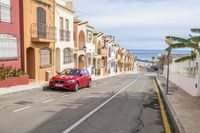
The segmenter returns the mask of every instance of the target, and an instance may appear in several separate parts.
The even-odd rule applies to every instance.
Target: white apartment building
[[[74,37],[73,30],[74,15],[73,6],[73,2],[69,0],[56,0],[55,15],[55,24],[57,29],[56,34],[57,32],[57,41],[55,45],[56,49],[55,62],[56,71],[60,72],[65,69],[74,67],[74,46],[73,35]]]
[[[108,66],[107,64],[108,68],[108,73],[112,74],[117,73],[118,65],[117,59],[118,55],[118,51],[117,46],[115,40],[116,39],[112,36],[108,36],[105,38],[109,41],[107,42],[108,44],[107,43],[108,49]]]

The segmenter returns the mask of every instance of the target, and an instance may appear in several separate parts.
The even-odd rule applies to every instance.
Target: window
[[[0,0],[0,21],[4,22],[11,23],[11,11],[10,0]]]
[[[69,31],[69,20],[67,19],[65,19],[65,27],[66,31]]]
[[[63,29],[63,18],[61,16],[59,20],[60,25],[60,29]]]
[[[64,59],[63,64],[68,64],[73,63],[73,53],[71,49],[67,48],[65,48],[63,52],[64,56]]]
[[[42,7],[38,7],[37,10],[37,18],[38,32],[38,37],[41,38],[46,38],[47,34],[46,19],[46,12]]]
[[[87,42],[90,43],[92,42],[92,32],[91,31],[87,31]]]
[[[18,58],[18,53],[17,42],[17,38],[12,35],[8,34],[0,34],[0,41],[1,39],[0,44],[0,60],[5,59],[14,59]]]
[[[91,65],[91,58],[88,58],[88,65]]]
[[[65,19],[65,39],[63,40],[68,41],[70,41],[70,37],[69,24],[69,20],[67,19]]]
[[[51,66],[51,62],[52,64],[51,59],[51,49],[47,48],[42,48],[40,51],[40,67],[43,68]]]
[[[64,41],[64,36],[63,23],[63,18],[61,17],[60,16],[59,21],[60,25],[59,23],[60,31],[60,41]]]
[[[109,46],[109,57],[111,57],[111,48]]]

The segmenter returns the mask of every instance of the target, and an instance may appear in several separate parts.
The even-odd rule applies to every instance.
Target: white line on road
[[[92,115],[105,105],[119,94],[129,87],[131,85],[137,81],[137,79],[134,80],[134,81],[129,84],[119,91],[114,95],[107,100],[96,108],[89,113],[85,116],[83,117],[78,121],[65,130],[63,133],[69,133],[71,131],[83,122]]]
[[[41,103],[47,103],[54,100],[55,99],[48,99],[50,100],[46,100]]]
[[[12,111],[16,113],[17,112],[30,108],[32,106],[27,106],[22,108]]]

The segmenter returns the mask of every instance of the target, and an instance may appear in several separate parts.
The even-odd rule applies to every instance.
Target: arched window
[[[66,47],[63,51],[64,58],[63,59],[63,64],[68,64],[73,63],[73,53],[71,49],[67,48]]]
[[[44,48],[40,49],[40,66],[41,68],[50,67],[52,63],[52,57],[51,59],[52,52],[51,54],[51,49],[47,48]]]
[[[17,42],[17,38],[12,35],[8,34],[0,34],[0,60],[7,59],[14,59],[18,58],[18,53]]]
[[[37,19],[38,33],[38,37],[41,38],[46,38],[46,12],[42,7],[38,7],[37,10]]]

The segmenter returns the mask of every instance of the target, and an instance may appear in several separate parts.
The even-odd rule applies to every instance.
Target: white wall
[[[57,42],[55,43],[55,47],[60,49],[60,70],[62,71],[63,69],[70,68],[74,67],[74,60],[72,63],[68,64],[63,64],[63,51],[65,48],[69,48],[73,50],[71,51],[74,51],[74,36],[73,31],[74,27],[73,29],[74,16],[73,12],[70,11],[66,9],[61,7],[62,6],[58,6],[60,5],[64,6],[65,6],[65,2],[62,0],[56,0],[56,3],[59,4],[59,5],[56,5],[55,18],[55,23],[57,35]],[[68,19],[69,21],[69,29],[68,29],[70,32],[70,41],[60,41],[60,25],[59,21],[60,19],[58,18],[63,17],[63,20]],[[65,20],[64,23],[64,30],[66,29],[65,26]]]
[[[176,66],[181,66],[176,63],[172,63],[170,66],[169,80],[181,88],[188,93],[193,96],[200,96],[200,81],[199,83],[200,79],[199,80],[200,76],[200,71],[198,76],[198,74],[194,77],[185,76],[179,72],[182,71]],[[167,66],[164,66],[164,76],[167,77]],[[183,63],[186,64],[187,64],[187,62]],[[197,83],[197,87],[195,86]],[[174,72],[177,71],[178,73]]]

